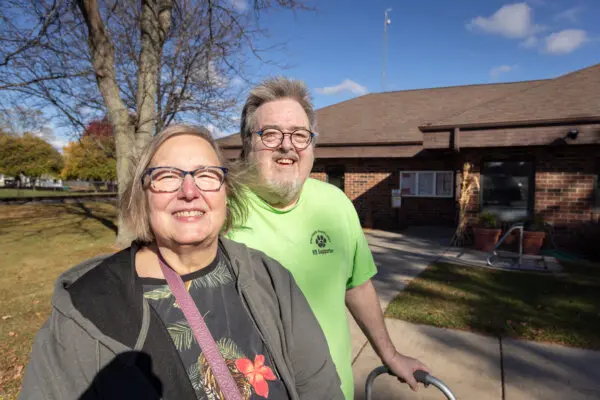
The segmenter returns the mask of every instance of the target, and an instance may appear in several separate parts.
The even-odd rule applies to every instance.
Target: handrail
[[[522,266],[523,252],[523,239],[524,223],[520,222],[512,225],[508,230],[498,241],[495,246],[489,254],[487,261],[488,266],[494,266],[492,259],[498,256],[497,250],[506,238],[515,230],[519,230],[519,244],[518,263],[519,268]]]

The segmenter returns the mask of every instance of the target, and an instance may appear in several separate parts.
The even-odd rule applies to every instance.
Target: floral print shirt
[[[239,388],[244,400],[253,399],[290,399],[286,389],[278,375],[272,360],[257,328],[245,308],[236,288],[234,279],[227,264],[227,259],[220,252],[210,265],[196,272],[181,277],[216,342],[227,365]],[[144,290],[144,296],[160,316],[178,350],[198,399],[205,400],[220,400],[224,398],[205,358],[182,311],[177,304],[165,280],[150,278],[141,278]]]

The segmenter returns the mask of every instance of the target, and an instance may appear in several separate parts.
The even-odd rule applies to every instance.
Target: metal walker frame
[[[431,385],[435,386],[440,391],[444,394],[447,400],[456,400],[456,397],[449,387],[443,382],[437,378],[422,370],[416,370],[413,375],[416,381],[423,384],[427,387]],[[365,400],[371,400],[372,396],[372,390],[375,379],[380,375],[384,374],[388,374],[395,376],[386,366],[380,366],[371,371],[367,379],[365,387]]]
[[[520,222],[515,224],[511,226],[505,234],[499,239],[494,248],[489,254],[487,261],[488,266],[494,266],[494,262],[503,257],[498,254],[498,249],[503,242],[513,231],[518,230],[519,232],[519,247],[517,267],[522,267],[523,255],[523,239],[524,223]],[[509,258],[508,256],[503,258]]]

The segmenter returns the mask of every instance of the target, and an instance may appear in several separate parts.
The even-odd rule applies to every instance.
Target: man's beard
[[[265,201],[275,208],[283,208],[288,206],[296,200],[302,188],[304,182],[302,182],[298,179],[283,181],[283,182],[275,178],[266,178],[260,173],[260,169],[257,163],[252,160],[247,160],[247,170],[248,176],[246,180],[248,186]]]

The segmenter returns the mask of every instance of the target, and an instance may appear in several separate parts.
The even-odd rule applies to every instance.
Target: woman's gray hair
[[[120,200],[120,210],[123,223],[131,232],[135,240],[147,243],[153,242],[155,238],[150,225],[150,213],[148,200],[146,192],[148,185],[142,183],[145,172],[159,148],[169,138],[180,135],[190,135],[197,136],[207,141],[214,150],[221,165],[230,168],[224,180],[227,197],[227,206],[226,219],[222,231],[225,232],[244,223],[248,213],[248,207],[243,194],[243,186],[238,180],[238,167],[234,164],[229,165],[209,131],[205,128],[182,125],[171,125],[153,137],[152,141],[146,146],[132,166],[133,170],[132,178],[126,186]]]
[[[252,89],[244,105],[242,112],[240,126],[240,133],[242,140],[242,150],[241,157],[244,161],[247,157],[252,145],[252,134],[254,127],[254,119],[256,111],[260,106],[268,102],[288,98],[297,101],[302,107],[308,117],[311,131],[315,130],[315,113],[308,89],[302,81],[281,77],[275,77],[264,81]]]

